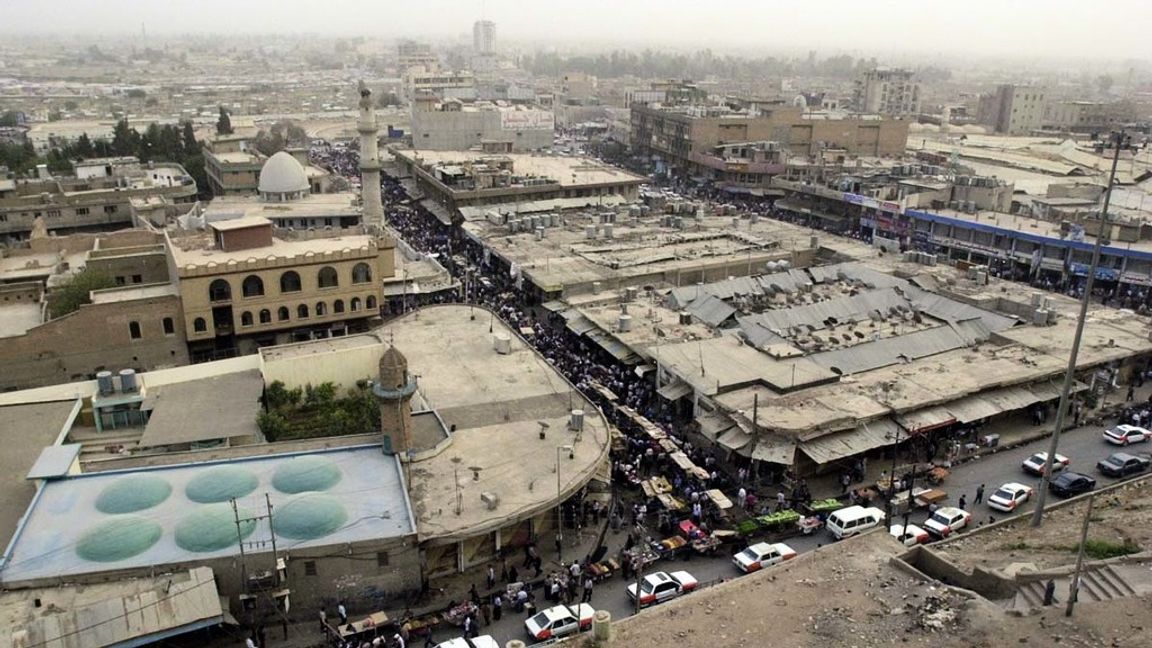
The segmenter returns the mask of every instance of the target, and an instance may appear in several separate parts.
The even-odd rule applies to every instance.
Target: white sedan
[[[967,527],[971,519],[971,514],[966,511],[956,507],[941,507],[934,512],[924,524],[929,532],[939,537],[944,538],[955,532]]]
[[[1126,446],[1132,443],[1136,443],[1148,441],[1152,434],[1146,429],[1136,426],[1124,424],[1120,424],[1106,430],[1103,434],[1103,439],[1108,442],[1117,445]]]
[[[1010,513],[1015,511],[1017,507],[1030,500],[1034,491],[1032,487],[1015,482],[1011,482],[1003,485],[987,498],[987,507],[1000,511]]]
[[[595,611],[593,607],[585,603],[569,606],[561,605],[543,610],[526,620],[525,625],[529,637],[535,641],[540,642],[577,633],[591,627]]]
[[[489,635],[483,635],[472,638],[457,637],[436,645],[436,648],[500,648],[500,644],[498,644],[494,638]]]
[[[1039,452],[1032,455],[1022,463],[1023,470],[1031,474],[1039,476],[1043,475],[1046,461],[1048,456],[1046,452]],[[1062,455],[1056,454],[1053,461],[1052,472],[1058,472],[1068,467],[1070,463],[1070,459]]]
[[[645,576],[641,585],[639,598],[641,606],[656,604],[695,590],[698,585],[698,580],[686,571],[678,571],[670,573],[660,571]],[[627,587],[627,594],[634,602],[637,597],[637,586],[634,582]]]
[[[892,525],[889,530],[890,535],[905,546],[910,547],[927,542],[930,538],[928,532],[921,528],[915,525],[910,524],[906,526],[902,525]]]
[[[794,558],[797,554],[795,550],[783,543],[770,543],[762,542],[750,546],[733,557],[733,562],[740,571],[750,573],[786,560]]]

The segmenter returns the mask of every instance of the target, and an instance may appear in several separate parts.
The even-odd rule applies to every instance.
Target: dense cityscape
[[[152,6],[76,2],[51,21],[22,0],[0,16],[0,384],[0,633],[16,648],[191,647],[388,648],[603,647],[1149,646],[1152,635],[1152,408],[1152,60],[1137,41],[1152,12],[1124,0],[1116,35],[1104,34],[1113,14],[1067,2],[1029,2],[977,19],[960,7],[950,34],[911,3],[830,3],[827,30],[810,14],[768,44],[754,25],[788,17],[773,3],[532,6],[501,0],[381,9],[339,0],[308,26],[297,3],[175,3],[161,25]],[[909,36],[898,47],[864,36],[870,31]]]

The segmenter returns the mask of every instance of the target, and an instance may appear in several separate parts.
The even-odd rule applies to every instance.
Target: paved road
[[[969,510],[975,513],[974,524],[986,524],[991,516],[998,520],[1009,516],[972,503],[977,486],[986,484],[985,498],[1002,484],[1011,481],[1034,485],[1038,484],[1038,479],[1023,472],[1020,463],[1034,452],[1047,450],[1048,438],[1011,449],[1003,450],[956,466],[943,487],[949,494],[948,504],[955,505],[962,493],[966,495]],[[1095,473],[1095,462],[1120,449],[1103,442],[1100,427],[1084,427],[1067,431],[1061,438],[1060,453],[1072,459],[1070,469],[1096,476],[1099,487],[1117,481]],[[658,563],[652,568],[666,571],[687,570],[703,583],[739,577],[739,573],[731,563],[731,556],[726,555]],[[592,602],[597,609],[609,610],[614,620],[632,615],[632,608],[624,588],[631,582],[616,577],[597,585]],[[480,630],[484,634],[490,634],[502,644],[511,639],[525,639],[524,622],[526,615],[506,614],[502,620]],[[806,552],[831,541],[831,536],[822,531],[812,536],[792,538],[786,542],[799,552]],[[909,517],[912,524],[921,524],[927,517],[927,511],[916,511]],[[443,641],[460,634],[442,630],[434,636],[436,641]],[[1152,444],[1140,444],[1128,449],[1133,452],[1152,452]],[[1030,501],[1016,515],[1030,513],[1033,507]],[[1049,502],[1058,501],[1050,496]]]

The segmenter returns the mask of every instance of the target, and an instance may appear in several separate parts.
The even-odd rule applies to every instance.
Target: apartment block
[[[912,115],[920,113],[920,85],[912,71],[900,69],[876,68],[865,72],[855,81],[853,97],[854,108],[858,111],[868,113],[877,113],[893,115]]]

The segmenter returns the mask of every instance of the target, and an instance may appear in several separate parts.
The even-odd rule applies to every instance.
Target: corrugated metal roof
[[[688,311],[699,320],[713,327],[718,327],[735,313],[736,309],[714,295],[707,294],[702,297],[692,301],[687,307]]]
[[[791,466],[795,459],[796,443],[793,439],[771,435],[761,434],[757,440],[751,452],[751,458],[755,460]]]
[[[590,331],[596,330],[598,326],[581,314],[578,314],[574,317],[568,319],[566,326],[569,330],[578,335],[582,335]]]
[[[1013,318],[990,311],[972,306],[938,294],[928,292],[914,286],[908,286],[905,290],[905,294],[918,309],[937,319],[952,322],[981,318],[988,330],[996,332],[1010,328],[1018,322]]]
[[[747,340],[754,346],[758,348],[764,348],[778,344],[788,344],[788,340],[772,332],[757,322],[755,316],[740,316],[738,315],[736,319]]]
[[[721,435],[735,425],[733,421],[725,415],[717,413],[700,415],[695,419],[699,426],[700,433],[711,441],[716,441],[717,437]]]
[[[850,347],[812,354],[808,357],[812,362],[829,369],[837,369],[844,374],[859,373],[899,363],[905,358],[913,360],[968,346],[969,341],[951,327],[941,326],[904,335],[859,344]]]
[[[899,430],[896,422],[885,418],[862,423],[854,429],[830,434],[803,442],[799,446],[816,464],[824,464],[861,453],[875,448],[894,443],[898,439]]]
[[[959,422],[967,423],[999,414],[1001,410],[985,398],[984,393],[976,396],[971,396],[949,403],[946,407]]]
[[[792,327],[812,327],[819,330],[825,327],[824,321],[833,318],[842,323],[858,321],[869,319],[869,312],[878,311],[885,316],[894,308],[909,309],[907,301],[892,288],[886,288],[854,295],[786,309],[766,311],[752,317],[766,329],[782,331]]]
[[[907,281],[891,275],[883,273],[855,262],[846,262],[825,266],[814,266],[806,269],[816,283],[822,283],[842,279],[855,281],[876,289],[907,286]]]
[[[750,444],[753,440],[753,436],[742,429],[738,426],[735,426],[718,437],[717,442],[721,445],[732,450],[739,450]]]
[[[952,413],[945,406],[933,406],[902,414],[897,417],[900,424],[911,433],[938,427],[952,423],[956,420]]]
[[[639,356],[634,353],[628,346],[616,339],[611,335],[600,330],[595,325],[589,322],[591,327],[587,332],[587,336],[595,342],[616,359],[626,364],[633,364],[639,361]],[[572,328],[572,322],[569,322],[569,328]]]
[[[660,396],[670,401],[676,400],[692,392],[692,387],[682,381],[677,380],[658,389],[657,392]]]

